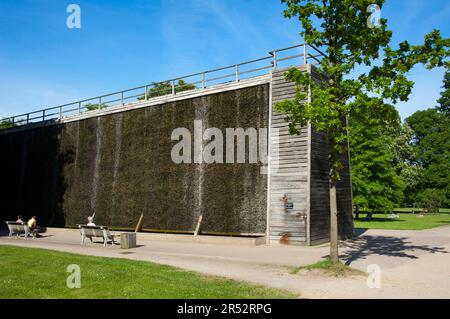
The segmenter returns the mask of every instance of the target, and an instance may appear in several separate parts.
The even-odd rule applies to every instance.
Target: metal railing
[[[268,74],[272,69],[310,63],[314,65],[320,63],[325,54],[315,47],[307,44],[300,44],[289,47],[271,51],[268,56],[228,66],[175,78],[165,81],[145,85],[74,102],[18,115],[7,118],[0,119],[0,128],[12,127],[46,121],[53,121],[111,107],[131,106],[135,104],[153,99],[160,99],[168,96],[205,89],[228,83],[239,82],[246,79]],[[287,61],[294,62],[299,59],[301,63],[286,65]]]

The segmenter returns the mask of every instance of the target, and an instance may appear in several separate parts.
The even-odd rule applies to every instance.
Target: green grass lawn
[[[398,213],[405,213],[416,212],[414,213],[420,212],[421,209],[417,208],[397,208],[393,210],[395,211],[393,212]],[[441,208],[439,209],[440,213],[450,213],[450,208]]]
[[[426,215],[422,216],[418,214],[406,213],[396,213],[400,217],[397,219],[388,218],[388,215],[380,214],[375,214],[371,221],[365,220],[365,214],[361,214],[359,220],[355,220],[354,224],[355,228],[382,229],[409,230],[417,230],[428,229],[446,225],[450,225],[450,213],[443,213],[432,215]]]
[[[180,298],[184,299],[205,298],[252,298],[256,299],[273,298],[294,298],[299,297],[287,292],[253,285],[231,280],[206,276],[192,272],[184,271],[168,266],[160,265],[148,262],[123,259],[84,256],[41,249],[15,247],[9,246],[0,246],[0,298],[138,298],[148,298],[167,299]],[[70,274],[66,272],[67,266],[71,264],[76,264],[80,266],[81,274],[81,288],[69,289],[65,283]]]

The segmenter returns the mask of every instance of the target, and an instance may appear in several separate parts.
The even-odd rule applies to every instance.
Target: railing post
[[[78,113],[80,116],[81,112],[81,102],[78,102]]]
[[[61,121],[62,117],[62,106],[60,106],[59,109],[59,118]]]
[[[206,87],[206,77],[204,71],[201,75],[202,88],[205,89]]]
[[[304,58],[304,64],[306,65],[308,63],[307,54],[307,50],[306,43],[304,43],[303,48],[304,54],[303,52]]]
[[[45,120],[45,110],[43,110],[43,115],[42,116],[44,122]]]
[[[145,88],[145,101],[149,100],[148,99],[148,85],[146,85]]]
[[[102,101],[101,97],[99,97],[98,109],[100,110],[101,109],[101,105]]]
[[[239,66],[237,63],[235,66],[235,81],[236,83],[239,82]]]
[[[121,106],[124,106],[124,93],[122,90],[121,95]]]
[[[29,113],[27,113],[27,124],[29,124]]]
[[[276,69],[277,67],[277,52],[275,49],[273,52],[273,69]]]
[[[175,80],[172,80],[172,84],[171,82],[172,88],[172,95],[175,95],[176,91],[175,93]]]

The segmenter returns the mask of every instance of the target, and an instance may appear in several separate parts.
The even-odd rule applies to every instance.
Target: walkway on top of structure
[[[114,112],[113,108],[123,111],[148,101],[154,101],[157,105],[163,100],[171,100],[178,95],[184,98],[188,95],[196,95],[210,89],[216,89],[228,84],[237,84],[248,81],[257,81],[268,75],[273,69],[310,63],[314,65],[320,63],[325,54],[316,47],[306,44],[300,44],[289,47],[271,51],[268,56],[228,66],[171,79],[124,90],[57,106],[0,119],[0,130],[14,128],[35,123],[40,124],[71,121],[86,117],[101,115],[105,111],[109,113]]]

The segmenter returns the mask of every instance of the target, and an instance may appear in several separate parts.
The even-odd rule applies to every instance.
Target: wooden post
[[[136,246],[136,233],[122,233],[120,237],[121,239],[121,249],[126,249],[135,248]]]
[[[195,230],[194,236],[198,236],[199,235],[202,221],[203,216],[202,213],[199,217]]]
[[[135,229],[135,231],[136,233],[141,231],[141,227],[142,228],[144,213],[143,215],[142,213],[139,219],[138,223]]]

